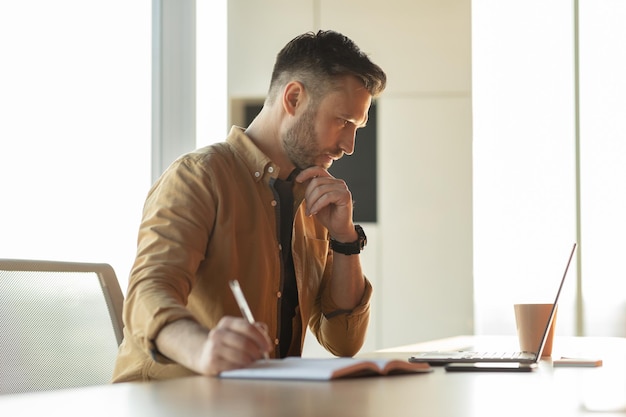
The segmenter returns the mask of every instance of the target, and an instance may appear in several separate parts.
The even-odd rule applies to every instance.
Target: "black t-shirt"
[[[279,353],[281,358],[287,356],[292,341],[293,335],[292,323],[298,303],[298,295],[291,246],[293,223],[294,216],[293,207],[293,180],[299,171],[295,169],[286,180],[275,179],[274,188],[278,194],[279,206],[279,218],[280,240],[282,251],[282,285],[280,303]]]

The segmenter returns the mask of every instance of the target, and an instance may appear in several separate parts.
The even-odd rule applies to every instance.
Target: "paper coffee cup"
[[[514,304],[518,338],[521,351],[530,352],[535,352],[538,348],[551,312],[553,304]],[[551,356],[556,320],[556,310],[555,317],[549,330],[548,336],[541,356]]]

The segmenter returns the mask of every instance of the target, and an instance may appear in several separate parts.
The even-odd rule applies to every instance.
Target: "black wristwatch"
[[[358,236],[357,240],[352,242],[346,243],[340,242],[332,238],[330,240],[330,248],[334,251],[342,254],[347,255],[359,254],[364,247],[367,243],[367,238],[361,226],[359,225],[355,225],[355,231],[357,232]]]

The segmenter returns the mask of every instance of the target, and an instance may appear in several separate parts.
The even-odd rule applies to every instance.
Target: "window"
[[[196,143],[198,147],[205,146],[225,139],[229,130],[227,113],[228,103],[227,80],[227,0],[202,0],[196,2],[196,62],[197,92]]]
[[[150,185],[151,41],[151,2],[63,0],[25,0],[0,3],[0,48],[3,52],[3,63],[0,72],[0,113],[0,176],[2,184],[2,202],[0,206],[0,258],[30,258],[111,263],[124,290],[128,273],[134,257],[136,237],[143,201]]]
[[[620,215],[626,208],[626,203],[620,179],[626,178],[625,113],[626,83],[622,75],[626,69],[626,56],[622,53],[626,30],[621,23],[626,19],[626,4],[617,0],[581,1],[578,9],[569,1],[472,1],[473,35],[474,174],[475,328],[477,333],[515,333],[512,303],[519,301],[551,302],[573,241],[579,240],[580,270],[572,269],[566,283],[557,321],[557,334],[625,335],[626,287],[621,256],[626,250],[626,244],[621,238],[626,230],[626,224]],[[580,72],[575,65],[578,55]]]
[[[626,42],[626,2],[619,0],[580,0],[580,90],[581,232],[583,247],[582,261],[583,327],[586,335],[626,336],[626,266],[624,262],[626,227],[626,194],[623,189],[626,176],[626,83],[626,54],[623,49]]]

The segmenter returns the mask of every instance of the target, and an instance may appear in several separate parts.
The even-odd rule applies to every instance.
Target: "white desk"
[[[473,416],[581,416],[598,415],[595,411],[603,411],[601,417],[626,416],[626,338],[556,338],[553,356],[600,356],[605,363],[602,368],[553,368],[550,360],[542,360],[539,369],[531,373],[447,373],[439,367],[429,374],[352,379],[327,382],[220,380],[216,378],[195,377],[152,383],[131,383],[49,392],[0,396],[0,416],[113,416],[117,417],[202,416],[308,417],[313,416],[336,417],[357,416],[361,417],[446,416],[454,417]],[[469,345],[477,347],[496,345],[515,348],[515,339],[503,337],[460,337],[390,349],[362,356],[381,356],[407,358],[411,351],[435,347],[454,348]]]

